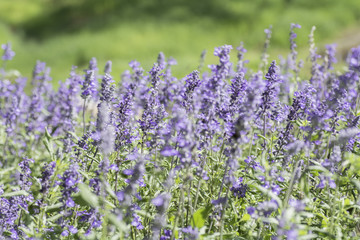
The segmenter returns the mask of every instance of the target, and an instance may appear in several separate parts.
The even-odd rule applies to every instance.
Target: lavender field
[[[200,65],[183,78],[176,78],[172,73],[172,66],[177,64],[176,60],[161,53],[151,69],[143,69],[138,61],[131,61],[119,80],[112,76],[112,64],[109,60],[105,66],[99,66],[93,57],[85,70],[74,67],[63,75],[69,77],[55,90],[49,66],[40,61],[36,62],[32,77],[25,77],[7,68],[7,63],[17,57],[10,43],[4,43],[0,76],[0,111],[2,123],[0,129],[0,239],[152,239],[156,240],[191,239],[289,239],[360,239],[360,94],[360,47],[351,49],[348,55],[345,67],[337,66],[336,45],[327,45],[324,52],[318,51],[314,41],[315,27],[309,34],[309,58],[302,60],[298,58],[296,42],[298,25],[293,23],[290,28],[288,56],[280,58],[269,56],[268,51],[272,32],[271,28],[265,30],[266,37],[260,66],[256,69],[249,69],[244,45],[216,47],[213,53],[219,60],[215,65],[204,66],[205,53],[201,55]],[[230,59],[230,52],[237,53],[237,59]]]

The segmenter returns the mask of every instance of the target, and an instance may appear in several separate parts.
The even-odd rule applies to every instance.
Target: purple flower
[[[165,68],[166,63],[165,58],[165,56],[163,52],[160,52],[158,55],[157,62],[158,66],[162,67],[160,68]]]
[[[61,234],[61,236],[65,237],[69,235],[69,231],[68,230],[64,230]]]
[[[226,197],[219,197],[218,199],[214,200],[211,201],[211,204],[215,206],[218,205],[224,205],[226,203],[227,199]]]
[[[123,169],[123,174],[128,175],[128,176],[134,174],[134,170],[132,169],[125,169],[124,171]]]
[[[251,206],[247,208],[247,211],[249,215],[253,217],[255,213],[256,209],[257,208],[255,208]]]
[[[165,110],[164,105],[160,103],[158,97],[158,93],[156,89],[157,84],[155,80],[153,82],[153,86],[152,90],[148,93],[144,100],[145,100],[144,110],[141,119],[138,121],[140,125],[140,128],[144,135],[148,135],[156,132],[161,126],[161,124],[164,118],[168,115],[166,111]]]
[[[245,63],[248,63],[248,60],[243,61],[244,53],[248,52],[247,51],[244,47],[243,45],[244,45],[242,41],[239,46],[236,48],[238,52],[237,51],[237,56],[238,60],[236,68],[236,72],[239,73],[241,72],[245,74],[247,72],[247,68],[244,67]]]
[[[114,127],[111,123],[111,113],[109,107],[109,105],[105,102],[101,102],[98,106],[98,113],[96,125],[96,132],[95,132],[93,137],[95,138],[96,142],[96,143],[100,145],[100,148],[103,154],[106,155],[110,154],[114,149],[115,137],[115,131]]]
[[[291,229],[287,231],[286,236],[287,236],[287,240],[297,240],[298,238],[298,231],[295,229]]]
[[[132,201],[132,197],[136,195],[137,191],[137,186],[141,184],[141,178],[142,178],[145,171],[145,165],[144,167],[145,162],[143,158],[145,157],[141,156],[137,161],[133,169],[133,173],[128,181],[128,184],[123,191],[121,191],[116,194],[119,201],[123,206],[130,206]]]
[[[158,211],[153,222],[152,230],[153,232],[152,239],[157,239],[159,238],[161,229],[166,226],[166,211],[169,205],[169,204],[171,198],[171,194],[169,193],[163,193],[152,199],[151,203],[156,206],[157,211]]]
[[[11,239],[15,239],[15,240],[19,239],[19,235],[17,231],[15,229],[11,229],[10,231],[11,233],[11,237],[10,235]]]
[[[332,45],[327,45],[325,46],[326,48],[327,62],[327,66],[325,66],[329,69],[333,69],[333,66],[337,61],[335,54],[336,56],[336,44],[330,44]]]
[[[222,81],[227,77],[230,72],[230,67],[231,69],[232,64],[230,61],[230,53],[232,49],[232,45],[225,45],[220,47],[216,47],[214,51],[214,56],[220,57],[219,58],[219,64],[217,65],[211,65],[209,66],[213,73],[213,75],[209,80],[207,84],[208,87],[213,90],[217,91],[218,87],[222,87]]]
[[[80,181],[80,175],[77,170],[77,165],[72,165],[64,172],[62,176],[58,177],[62,180],[60,186],[62,187],[61,192],[62,192],[62,196],[61,200],[67,207],[71,208],[75,206],[75,203],[71,197],[72,194],[78,192],[78,188],[77,185]]]
[[[53,113],[50,118],[50,123],[55,127],[57,127],[56,132],[59,134],[65,132],[73,132],[74,130],[75,119],[77,110],[77,94],[79,90],[79,85],[81,81],[81,76],[75,73],[76,67],[72,67],[69,78],[67,79],[65,83],[60,83],[60,87],[54,97],[53,101],[55,106],[51,109]],[[64,148],[64,152],[69,152],[73,144],[70,134],[63,140],[66,145]]]
[[[85,78],[82,84],[82,91],[81,96],[83,99],[87,99],[90,95],[96,92],[95,85],[95,71],[93,70],[87,70],[86,73]]]
[[[325,187],[327,183],[329,187],[334,189],[336,188],[336,184],[334,180],[332,179],[331,178],[331,177],[323,175],[319,175],[319,184],[315,187],[321,189],[325,188]]]
[[[68,227],[69,230],[72,234],[76,234],[78,231],[78,229],[71,225],[71,226]]]
[[[263,215],[263,216],[267,217],[272,213],[278,209],[278,204],[275,200],[272,200],[268,201],[260,202],[256,208],[259,215]]]
[[[2,59],[5,61],[13,60],[11,59],[15,56],[15,52],[11,50],[11,44],[9,43],[5,44],[2,44],[2,48],[4,51],[3,56],[2,54]]]
[[[18,97],[14,96],[12,98],[11,106],[7,111],[5,115],[5,118],[6,132],[8,135],[14,132],[16,125],[16,121],[19,117],[21,113],[21,111],[19,107],[19,101]]]
[[[197,228],[192,228],[191,226],[187,226],[189,227],[183,228],[181,230],[183,234],[184,232],[185,238],[186,239],[190,240],[194,240],[198,239],[199,236],[199,232]]]
[[[172,233],[173,232],[169,229],[164,229],[164,231],[163,229],[164,233],[160,238],[160,240],[167,240],[171,239]]]
[[[32,163],[34,163],[34,160],[28,158],[24,158],[22,162],[19,163],[19,167],[20,167],[22,171],[20,174],[20,180],[19,182],[22,187],[22,189],[29,190],[32,184],[31,180],[31,170],[29,165],[30,161]]]
[[[178,155],[178,151],[170,146],[165,146],[161,151],[161,155],[162,155],[166,157],[174,156]]]
[[[112,70],[112,62],[111,61],[107,61],[105,66],[104,73],[106,74],[110,74]]]
[[[306,206],[305,203],[304,204],[301,200],[291,199],[289,201],[289,205],[294,208],[296,212],[300,212],[304,210]]]
[[[266,39],[264,44],[263,53],[261,59],[262,63],[261,61],[260,67],[261,69],[265,67],[268,63],[268,59],[269,55],[267,53],[268,49],[270,45],[270,41],[272,33],[272,27],[270,24],[269,28],[264,30],[264,32],[266,35]]]
[[[41,79],[41,75],[39,75],[43,72],[45,72],[46,68],[46,63],[44,62],[42,62],[38,60],[35,65],[33,71],[33,75],[32,84],[33,84],[37,81]]]
[[[56,162],[51,162],[43,167],[43,170],[41,180],[41,188],[40,192],[44,194],[46,194],[51,186],[51,178],[53,175],[55,170]]]
[[[240,72],[242,73],[236,74],[236,76],[231,81],[231,88],[230,93],[231,91],[230,103],[230,107],[233,107],[234,109],[234,113],[232,114],[236,114],[240,107],[242,103],[244,103],[246,95],[246,91],[248,87],[248,83],[247,82],[244,78],[244,73]]]
[[[297,74],[298,74],[298,70],[299,72],[298,66],[296,62],[297,56],[298,54],[296,50],[297,46],[296,42],[294,41],[297,36],[297,35],[294,31],[295,28],[300,28],[302,27],[298,24],[296,24],[292,23],[290,29],[290,48],[291,52],[290,56],[289,63],[288,62],[290,68]]]
[[[242,182],[243,180],[244,179],[240,178],[233,184],[233,186],[229,189],[233,192],[234,196],[240,198],[244,198],[246,194],[246,192],[248,188],[247,184],[243,184]]]
[[[140,216],[138,216],[135,212],[133,215],[133,219],[131,225],[135,227],[139,230],[143,229],[144,228],[142,224],[142,220],[141,220]]]
[[[201,82],[200,78],[199,77],[199,72],[196,70],[190,74],[186,76],[185,81],[185,86],[183,91],[182,94],[181,93],[183,99],[182,104],[185,108],[187,111],[191,111],[193,108],[193,94],[196,88],[200,86]]]
[[[265,116],[269,115],[269,111],[273,108],[274,103],[277,99],[277,92],[278,94],[277,83],[279,82],[278,78],[276,62],[274,61],[273,61],[270,66],[268,71],[265,76],[266,81],[267,80],[265,89],[262,94],[262,101],[259,107],[260,108],[259,110],[258,117]]]
[[[113,100],[113,96],[115,88],[112,84],[114,82],[111,75],[108,73],[106,73],[103,78],[102,80],[100,94],[100,100],[105,102],[109,103]]]
[[[282,190],[280,186],[274,183],[273,183],[271,188],[273,193],[276,193],[274,194],[279,195],[281,191]]]
[[[161,194],[154,198],[154,199],[150,202],[157,207],[160,207],[158,208],[165,206],[163,205],[167,206],[169,202],[170,198],[170,195],[168,193],[164,193],[162,194]]]
[[[359,72],[360,70],[360,47],[356,47],[358,48],[352,48],[347,61],[349,66],[350,71],[351,70],[354,70]]]

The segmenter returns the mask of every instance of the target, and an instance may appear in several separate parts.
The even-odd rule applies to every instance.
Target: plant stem
[[[84,135],[86,131],[85,118],[86,103],[86,98],[84,99],[83,110],[83,117],[82,115],[83,119],[83,133]]]
[[[263,129],[264,143],[264,149],[266,145],[266,116],[264,112],[264,118]]]
[[[229,191],[230,188],[228,186],[225,197],[225,202],[223,206],[223,208],[221,212],[220,228],[220,240],[224,239],[223,238],[224,223],[223,225],[223,223],[226,209],[227,205],[227,198]]]
[[[6,136],[5,141],[3,147],[3,152],[4,162],[4,166],[8,165],[7,164],[6,154],[6,150],[8,143],[8,135],[6,132]]]
[[[295,176],[300,163],[299,159],[298,161],[297,161],[292,174],[290,183],[287,191],[286,194],[284,205],[284,209],[286,208],[291,194],[292,190],[295,180]]]
[[[91,168],[93,161],[93,159],[92,159],[89,166],[87,170],[89,172]],[[98,147],[96,147],[94,155],[94,159],[96,156],[98,151]]]
[[[201,166],[201,171],[200,176],[196,189],[197,189],[196,192],[195,200],[194,204],[193,209],[196,209],[197,204],[198,200],[198,198],[200,190],[201,183],[203,170],[205,164],[205,160],[203,159]]]
[[[177,212],[177,214],[175,218],[173,229],[172,228],[171,240],[174,240],[175,236],[175,230],[177,226],[178,220],[181,216],[182,214],[183,200],[184,194],[183,190],[183,186],[181,186],[179,200],[179,208]],[[183,222],[183,218],[181,218],[182,220]]]

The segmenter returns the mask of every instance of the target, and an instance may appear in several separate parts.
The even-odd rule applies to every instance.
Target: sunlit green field
[[[248,50],[247,57],[250,61],[250,66],[257,66],[265,37],[264,29],[272,25],[273,31],[270,53],[275,59],[280,54],[286,55],[289,47],[288,38],[290,23],[295,22],[303,26],[298,32],[298,49],[308,48],[307,37],[313,25],[317,26],[316,41],[322,46],[327,43],[338,42],[339,55],[343,59],[348,49],[360,43],[360,37],[356,33],[356,26],[360,17],[360,4],[357,0],[339,1],[326,0],[318,1],[290,1],[278,0],[265,2],[259,0],[249,1],[221,0],[203,1],[141,1],[109,0],[105,1],[27,0],[0,0],[0,42],[10,41],[17,54],[13,62],[9,64],[10,68],[21,69],[23,75],[29,76],[36,60],[45,61],[52,69],[52,76],[55,82],[66,79],[73,63],[83,69],[91,57],[96,57],[100,65],[104,65],[107,60],[111,59],[115,67],[114,77],[118,80],[121,73],[128,68],[128,63],[132,58],[141,62],[145,70],[149,70],[161,50],[167,57],[172,56],[181,64],[174,67],[174,74],[181,77],[198,65],[201,52],[207,50],[206,64],[215,62],[215,58],[210,54],[214,47],[226,44],[237,46],[242,41]],[[307,51],[299,51],[305,55]],[[349,38],[351,42],[346,42]]]

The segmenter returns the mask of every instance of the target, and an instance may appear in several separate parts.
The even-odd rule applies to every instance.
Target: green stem
[[[252,127],[251,134],[251,139],[249,143],[250,147],[249,146],[249,151],[248,155],[251,156],[251,155],[253,144],[254,131]]]
[[[357,115],[358,111],[359,103],[360,99],[360,95],[358,94],[356,101],[355,110],[355,115]]]
[[[200,174],[200,176],[196,189],[196,193],[195,200],[194,204],[193,209],[196,209],[197,204],[200,190],[201,183],[202,177]],[[201,170],[201,174],[203,173],[203,165],[205,164],[202,164]]]
[[[288,203],[292,190],[295,180],[295,176],[300,163],[299,159],[296,163],[295,168],[294,166],[293,172],[292,174],[290,183],[287,191],[286,194],[284,205],[284,209],[286,209]]]
[[[85,117],[86,103],[86,98],[84,99],[83,110],[83,117],[82,115],[83,119],[83,134],[85,134],[86,130]]]
[[[263,129],[264,143],[264,149],[266,145],[266,116],[264,112],[264,118]]]
[[[175,236],[175,230],[177,226],[179,218],[180,218],[182,214],[184,193],[183,190],[183,186],[181,186],[179,198],[179,208],[177,212],[177,216],[176,214],[174,224],[172,231],[171,238],[171,240],[174,240]],[[182,220],[182,226],[183,224],[183,218],[181,218]]]
[[[224,239],[223,238],[224,223],[223,223],[226,210],[227,204],[227,198],[229,191],[230,188],[228,186],[227,191],[225,196],[225,200],[226,199],[221,212],[220,228],[220,240]]]
[[[6,150],[8,143],[8,135],[6,132],[6,136],[5,141],[3,147],[3,151],[4,165],[5,166],[7,165]]]
[[[186,226],[188,226],[188,218],[189,212],[190,210],[191,219],[193,216],[193,212],[191,196],[191,189],[192,183],[190,180],[188,190],[187,192],[188,198],[187,212],[186,217]]]
[[[96,147],[94,155],[94,159],[93,157],[92,159],[89,166],[88,167],[88,173],[90,171],[91,167],[95,157],[96,157],[98,151],[98,147]]]

